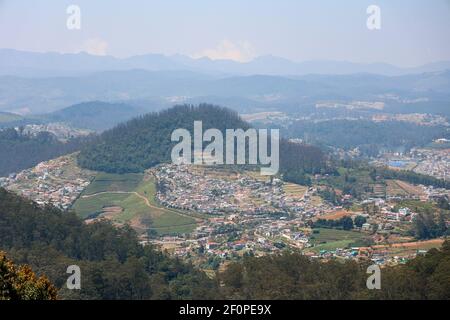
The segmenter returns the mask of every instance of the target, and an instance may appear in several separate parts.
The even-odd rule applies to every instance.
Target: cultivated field
[[[338,220],[344,217],[353,215],[356,212],[341,210],[340,211],[336,211],[322,216],[317,217],[321,219],[332,220]]]
[[[419,187],[413,185],[409,183],[398,180],[386,180],[387,188],[387,194],[391,196],[423,196],[424,194],[423,190]]]
[[[141,174],[111,174],[99,173],[91,184],[87,187],[83,193],[73,206],[74,211],[82,217],[94,219],[101,218],[109,219],[115,223],[122,224],[128,223],[137,230],[142,232],[151,229],[161,234],[190,232],[196,227],[196,219],[177,211],[161,207],[156,203],[155,198],[156,189],[154,178]]]
[[[352,246],[357,246],[364,237],[365,235],[359,232],[353,231],[349,231],[333,229],[320,228],[316,229],[319,233],[312,234],[313,239],[312,243],[316,245],[310,249],[311,251],[318,252],[321,250],[334,250],[337,248],[344,248]]]

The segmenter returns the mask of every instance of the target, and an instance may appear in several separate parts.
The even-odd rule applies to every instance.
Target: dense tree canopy
[[[73,213],[64,213],[53,207],[42,208],[31,202],[0,189],[0,249],[6,251],[15,262],[29,264],[37,274],[46,274],[59,290],[60,298],[103,299],[169,299],[212,298],[216,297],[215,283],[207,278],[205,274],[196,270],[176,259],[170,258],[163,253],[156,251],[150,246],[141,246],[134,231],[130,227],[117,228],[106,222],[87,225]],[[65,287],[67,278],[66,270],[69,265],[79,265],[82,273],[82,290],[69,290]]]
[[[11,260],[6,257],[5,253],[0,251],[0,300],[55,300],[57,296],[57,291],[56,289],[45,276],[37,277],[29,266],[25,265],[20,266],[16,266]]]
[[[298,253],[284,253],[279,255],[260,257],[246,257],[242,263],[233,263],[219,276],[224,285],[224,294],[227,298],[244,299],[317,299],[321,300],[338,299],[378,299],[393,300],[426,299],[450,299],[450,241],[446,241],[441,250],[433,249],[424,256],[420,256],[403,265],[392,267],[385,267],[381,269],[381,290],[367,290],[366,282],[369,275],[366,273],[369,262],[363,263],[331,261],[325,263],[318,260],[312,260]]]

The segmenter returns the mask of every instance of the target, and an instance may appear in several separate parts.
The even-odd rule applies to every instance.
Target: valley
[[[233,261],[238,261],[246,254],[250,253],[259,256],[290,250],[300,250],[307,256],[318,259],[376,260],[381,264],[394,264],[414,258],[421,248],[439,247],[442,242],[430,242],[431,247],[426,245],[413,247],[407,244],[414,241],[409,232],[413,228],[412,217],[436,206],[430,202],[439,193],[423,186],[416,186],[400,180],[372,181],[367,171],[341,171],[339,176],[317,175],[311,177],[313,186],[304,186],[284,181],[278,177],[261,176],[258,170],[241,169],[231,166],[182,165],[162,164],[147,170],[143,173],[128,173],[120,174],[100,172],[84,169],[77,166],[77,153],[41,163],[33,168],[0,180],[4,188],[18,193],[42,205],[51,204],[62,209],[75,212],[87,224],[103,221],[108,221],[117,226],[129,225],[136,231],[142,244],[152,244],[205,270],[214,270]],[[368,185],[380,186],[384,190],[377,194],[370,190],[354,196],[342,191],[346,182],[340,179],[345,176],[355,176],[354,186],[361,184],[362,191]],[[350,219],[351,226],[347,229],[324,226],[322,222],[333,221],[339,223],[344,219]],[[327,194],[331,188],[336,188],[336,203]],[[364,221],[357,225],[357,219]]]

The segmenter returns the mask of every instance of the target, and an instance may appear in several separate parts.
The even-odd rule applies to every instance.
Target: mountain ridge
[[[39,52],[22,51],[13,49],[0,49],[0,75],[11,75],[35,77],[70,75],[81,75],[94,72],[110,70],[119,70],[142,69],[155,71],[160,70],[186,70],[218,75],[241,75],[258,74],[281,75],[336,74],[348,74],[364,72],[394,76],[399,75],[437,71],[450,69],[450,61],[443,61],[428,63],[420,66],[404,68],[387,63],[358,63],[346,61],[320,60],[313,60],[297,62],[284,58],[271,55],[259,56],[248,62],[239,62],[231,60],[213,60],[207,57],[195,58],[179,54],[171,56],[153,53],[136,55],[125,58],[117,58],[109,55],[101,56],[89,54],[85,52],[73,53]]]

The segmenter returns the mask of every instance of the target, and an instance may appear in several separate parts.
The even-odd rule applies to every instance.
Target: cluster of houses
[[[17,174],[13,173],[6,177],[0,178],[0,186],[32,200],[40,205],[51,204],[63,210],[67,210],[89,184],[92,178],[90,174],[77,168],[74,163],[75,160],[73,155],[69,155],[45,162],[40,163],[36,166],[32,168],[24,170]]]
[[[418,164],[413,170],[415,172],[433,176],[440,179],[446,180],[450,180],[450,153],[449,149],[414,149],[411,153],[414,160],[418,160]]]
[[[351,248],[337,248],[333,250],[321,250],[318,252],[308,251],[303,254],[315,259],[328,260],[338,259],[360,261],[369,261],[374,264],[381,265],[379,266],[404,264],[410,260],[415,258],[418,254],[424,254],[426,250],[411,250],[404,254],[399,255],[391,253],[386,250],[379,250],[368,247],[355,247]]]
[[[373,161],[373,164],[378,165],[385,165],[399,169],[407,169],[418,173],[432,176],[439,179],[448,180],[450,179],[450,149],[414,148],[408,153],[387,153],[377,160]],[[438,139],[434,142],[437,144],[441,144],[445,143],[448,144],[447,139]]]
[[[194,166],[169,164],[163,164],[151,170],[156,178],[158,187],[156,197],[159,203],[167,207],[198,212],[211,215],[217,215],[234,213],[256,215],[261,214],[292,213],[303,213],[309,210],[315,210],[310,204],[310,195],[307,191],[302,197],[292,197],[284,192],[283,183],[280,179],[272,178],[265,181],[254,178],[247,174],[241,173],[227,179],[196,170]]]
[[[35,136],[42,132],[46,132],[54,135],[58,140],[62,141],[66,141],[72,138],[80,137],[82,136],[86,136],[92,133],[90,130],[74,128],[62,123],[49,123],[45,124],[30,124],[20,127],[16,127],[15,130],[21,134],[26,135]]]

